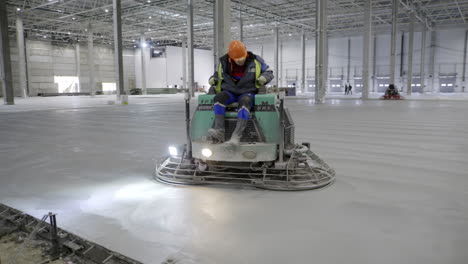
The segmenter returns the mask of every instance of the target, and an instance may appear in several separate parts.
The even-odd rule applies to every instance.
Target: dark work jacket
[[[257,93],[256,80],[256,66],[254,61],[255,59],[260,63],[261,67],[261,76],[265,77],[268,83],[274,78],[272,70],[269,67],[260,56],[256,55],[251,52],[249,52],[245,63],[246,67],[245,73],[241,79],[236,84],[231,75],[231,66],[229,60],[229,58],[227,54],[220,58],[220,62],[223,68],[223,80],[221,84],[221,91],[228,91],[236,95],[239,95],[247,93]],[[218,65],[217,69],[212,77],[218,78]],[[233,59],[231,63],[235,63]]]

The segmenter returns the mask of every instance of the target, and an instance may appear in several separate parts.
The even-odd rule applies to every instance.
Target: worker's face
[[[242,66],[243,66],[246,60],[246,57],[241,58],[237,59],[234,60],[237,65]]]

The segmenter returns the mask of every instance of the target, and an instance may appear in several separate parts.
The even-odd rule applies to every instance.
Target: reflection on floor
[[[164,155],[169,144],[184,142],[184,112],[182,95],[162,95],[158,96],[131,97],[129,105],[107,105],[115,96],[102,96],[94,98],[35,98],[17,101],[17,106],[0,106],[0,201],[38,217],[51,210],[58,213],[61,227],[145,263],[160,263],[170,258],[183,263],[452,263],[465,263],[468,259],[468,172],[468,141],[467,102],[434,97],[430,100],[414,100],[394,101],[343,99],[333,95],[323,104],[315,105],[312,97],[305,95],[287,99],[286,104],[293,115],[296,127],[296,140],[311,142],[312,149],[338,171],[336,183],[325,189],[301,192],[279,192],[259,190],[204,187],[180,187],[161,184],[152,180],[155,160]]]

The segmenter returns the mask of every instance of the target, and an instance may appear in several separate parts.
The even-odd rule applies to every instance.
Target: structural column
[[[398,26],[398,8],[399,0],[393,0],[392,3],[392,23],[391,38],[391,42],[390,63],[390,84],[395,84],[395,75],[396,55],[396,41]]]
[[[239,40],[242,41],[243,41],[243,27],[242,10],[242,4],[240,4],[239,15]]]
[[[468,29],[465,33],[464,51],[463,56],[462,73],[462,92],[465,92],[466,86],[466,58],[467,54],[468,36]]]
[[[146,48],[147,44],[146,43],[146,38],[143,33],[142,33],[140,37],[140,46],[141,66],[141,80],[142,90],[142,94],[147,94],[146,71],[146,61],[145,63],[146,57],[146,53],[147,55]]]
[[[407,89],[407,95],[411,95],[412,93],[412,88],[413,68],[413,56],[414,36],[414,26],[415,14],[413,11],[410,16],[410,24],[409,41],[408,56],[408,60]]]
[[[364,0],[364,21],[363,52],[363,60],[362,83],[362,99],[368,99],[369,93],[370,82],[369,81],[369,68],[371,48],[372,34],[372,0]]]
[[[77,88],[76,86],[77,91],[75,92],[80,92],[81,90],[80,86],[81,78],[81,65],[80,50],[80,46],[78,41],[76,41],[75,44],[75,70],[76,68],[75,75],[76,75],[78,80],[77,83]]]
[[[118,98],[123,94],[125,94],[124,85],[123,63],[123,59],[122,52],[123,54],[122,45],[122,34],[121,11],[121,0],[113,0],[113,15],[114,37],[114,45],[115,67],[115,71],[117,88],[116,91]]]
[[[216,14],[217,10],[216,1],[213,1],[213,42],[213,57],[214,61],[213,65],[214,67],[214,71],[216,71],[218,67],[219,58],[217,52],[217,20],[218,16]]]
[[[274,77],[275,81],[274,82],[277,87],[281,87],[279,85],[278,79],[279,80],[278,72],[279,68],[279,31],[277,22],[275,22],[274,35],[274,70],[275,72]]]
[[[403,31],[401,35],[400,56],[400,80],[403,86],[404,65],[404,57],[405,39],[405,35]]]
[[[374,35],[373,42],[373,51],[372,66],[373,70],[372,75],[372,91],[374,92],[378,92],[377,81],[376,82],[377,78],[376,64],[377,50],[377,35]]]
[[[2,84],[4,103],[8,105],[14,105],[14,94],[13,89],[12,74],[10,54],[9,44],[8,25],[7,12],[6,5],[6,1],[0,1],[0,76]]]
[[[436,87],[435,86],[435,68],[434,70],[435,62],[436,37],[436,33],[434,29],[431,29],[431,34],[430,39],[431,37],[430,50],[429,73],[431,80],[431,92],[437,91],[440,90]]]
[[[94,54],[93,41],[93,30],[92,25],[90,22],[87,29],[88,35],[88,54],[87,58],[88,62],[89,82],[89,87],[90,95],[93,96],[95,95],[95,89],[96,85],[95,80]]]
[[[324,100],[327,83],[327,72],[328,62],[327,58],[328,54],[327,43],[327,0],[316,0],[316,64],[315,71],[316,71],[315,78],[315,102],[322,103]]]
[[[306,46],[306,41],[304,29],[302,29],[301,36],[301,89],[302,93],[305,93],[306,91],[306,66],[305,60],[306,56],[305,51],[306,49],[305,44]]]
[[[182,78],[183,88],[186,89],[187,87],[187,60],[186,56],[187,56],[186,52],[187,46],[187,38],[185,37],[183,37],[182,42]]]
[[[216,23],[215,27],[216,33],[216,45],[217,59],[227,53],[228,47],[231,40],[231,0],[215,0],[215,12],[214,14]]]
[[[278,87],[282,87],[284,82],[283,73],[283,45],[281,42],[280,46],[279,55],[279,73],[277,70],[276,75],[278,75]]]
[[[420,89],[420,93],[424,93],[425,91],[425,60],[426,40],[426,29],[424,24],[423,26],[421,40],[421,58],[420,65],[420,82],[421,84]]]
[[[188,30],[187,34],[188,40],[187,38],[188,44],[188,88],[190,92],[191,90],[191,94],[192,98],[195,94],[194,79],[194,48],[193,19],[193,0],[187,0],[188,5],[187,8],[187,24]],[[218,19],[219,21],[218,13],[214,15],[218,17],[217,21]],[[219,36],[218,32],[217,32],[216,36]],[[217,43],[219,44],[218,40]]]
[[[28,95],[27,79],[26,70],[25,49],[24,38],[23,21],[21,15],[17,15],[16,20],[17,45],[18,51],[18,65],[19,81],[20,89],[22,93],[23,98],[26,98]]]
[[[349,85],[350,81],[350,76],[351,60],[351,40],[352,39],[348,38],[347,49],[347,82]]]
[[[26,38],[25,39],[25,43],[26,69],[27,82],[29,83],[27,84],[28,90],[28,94],[30,97],[33,93],[34,92],[31,87],[32,87],[32,81],[30,77],[32,72],[31,64],[27,62],[29,62],[31,55],[30,41]]]

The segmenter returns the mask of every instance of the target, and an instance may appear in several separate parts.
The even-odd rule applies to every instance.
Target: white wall
[[[146,70],[146,88],[162,88],[167,86],[166,58],[150,58],[150,51],[148,48],[144,48],[144,54],[143,58]],[[135,49],[134,54],[135,68],[134,68],[136,80],[136,87],[141,88],[142,86],[141,77],[142,77],[141,73],[142,65],[141,60],[142,58],[140,49]]]
[[[200,87],[204,87],[209,88],[208,79],[209,81],[210,76],[212,76],[214,72],[213,59],[213,54],[211,50],[195,50],[194,54],[195,58],[194,60],[195,68],[195,82],[197,82],[199,86]]]
[[[439,73],[457,73],[457,86],[456,91],[462,91],[462,70],[465,29],[445,29],[436,31],[436,43],[434,68],[435,74],[433,79],[429,78],[430,48],[430,31],[426,32],[425,61],[426,91],[438,91],[438,81]],[[300,36],[292,36],[292,37],[280,39],[283,46],[283,70],[280,76],[280,85],[285,86],[286,77],[295,78],[298,83],[300,76],[301,59]],[[346,80],[348,48],[348,37],[334,37],[329,39],[329,75],[334,76],[343,71],[343,84]],[[376,64],[376,76],[389,76],[390,68],[390,34],[377,34]],[[351,58],[350,81],[354,84],[353,76],[360,77],[362,73],[362,36],[351,37]],[[272,38],[262,41],[247,41],[246,45],[249,50],[259,55],[263,44],[263,57],[270,67],[274,68],[274,55],[273,32]],[[314,77],[315,51],[315,39],[306,40],[306,71],[309,78]],[[421,37],[421,32],[415,32],[413,54],[413,76],[418,76],[420,71]],[[406,85],[406,76],[400,79],[401,32],[397,36],[396,50],[397,54],[396,65],[396,82],[399,87]],[[406,31],[404,42],[403,70],[407,72],[409,34]],[[278,70],[274,69],[274,74],[277,74]],[[372,64],[370,71],[372,75]]]
[[[180,47],[166,46],[166,56],[163,58],[150,58],[150,48],[144,48],[144,60],[146,67],[146,88],[161,88],[174,87],[175,84],[180,88],[183,84],[182,48]],[[194,79],[197,84],[198,82],[198,87],[208,89],[208,79],[214,73],[212,51],[195,49],[194,54]],[[134,54],[135,64],[136,87],[142,87],[141,78],[141,53],[140,49],[135,49]],[[187,79],[188,77],[188,70],[187,72]]]
[[[52,45],[49,41],[38,41],[26,40],[29,83],[31,94],[35,95],[39,92],[58,92],[53,80],[54,75],[64,76],[75,75],[75,51],[73,45],[63,46]],[[433,78],[429,78],[430,48],[430,31],[426,35],[426,54],[425,61],[426,91],[432,91],[437,92],[439,88],[439,74],[457,73],[456,91],[462,91],[462,69],[465,29],[445,29],[436,31],[436,40],[434,74]],[[147,72],[147,88],[158,88],[176,85],[182,86],[182,51],[180,47],[173,47],[167,46],[165,58],[150,58],[149,49],[145,49],[145,61]],[[279,62],[283,70],[279,77],[281,86],[285,86],[287,77],[299,83],[301,59],[300,39],[298,35],[281,39],[282,51],[282,57]],[[348,37],[336,38],[329,38],[329,74],[334,77],[343,73],[343,84],[346,80],[347,54]],[[96,82],[115,82],[113,50],[110,46],[95,46]],[[125,88],[141,87],[141,58],[139,49],[125,50],[123,54],[124,62],[124,70]],[[195,73],[194,78],[200,87],[208,87],[208,80],[213,72],[213,62],[212,51],[196,49],[194,55]],[[390,70],[390,34],[377,34],[376,64],[376,76],[388,75]],[[247,49],[261,56],[261,47],[263,44],[263,57],[268,65],[274,70],[274,74],[278,74],[278,70],[274,68],[273,32],[271,39],[266,39],[262,42],[256,41],[246,41]],[[353,76],[361,76],[362,66],[362,36],[351,37],[351,66],[350,75],[351,83],[354,84]],[[313,79],[314,75],[315,53],[315,40],[311,38],[306,41],[306,71],[308,79]],[[80,59],[81,63],[81,91],[89,91],[87,63],[87,48],[85,43],[81,43]],[[16,95],[21,95],[17,70],[17,52],[15,40],[11,40],[10,44],[11,52],[14,90]],[[413,74],[418,76],[420,69],[421,33],[416,31],[414,38]],[[400,88],[406,84],[406,76],[400,77],[400,70],[401,32],[397,37],[396,83]],[[405,32],[404,71],[407,71],[408,33]]]
[[[57,93],[58,89],[54,81],[54,76],[76,76],[76,70],[75,49],[74,45],[65,45],[67,44],[54,45],[49,41],[39,41],[26,39],[25,43],[26,47],[26,55],[28,75],[28,83],[31,97],[41,93]],[[95,75],[95,79],[97,83],[97,90],[101,90],[99,83],[104,82],[115,82],[113,47],[107,46],[94,45]],[[80,81],[80,87],[82,92],[89,92],[89,85],[87,57],[87,47],[86,42],[80,42],[80,66],[81,70]],[[124,68],[124,81],[126,90],[134,87],[134,63],[133,54],[127,50],[123,50]],[[19,76],[17,67],[18,53],[16,42],[13,39],[10,43],[13,79],[13,85],[16,96],[21,96],[21,91],[19,81]]]

